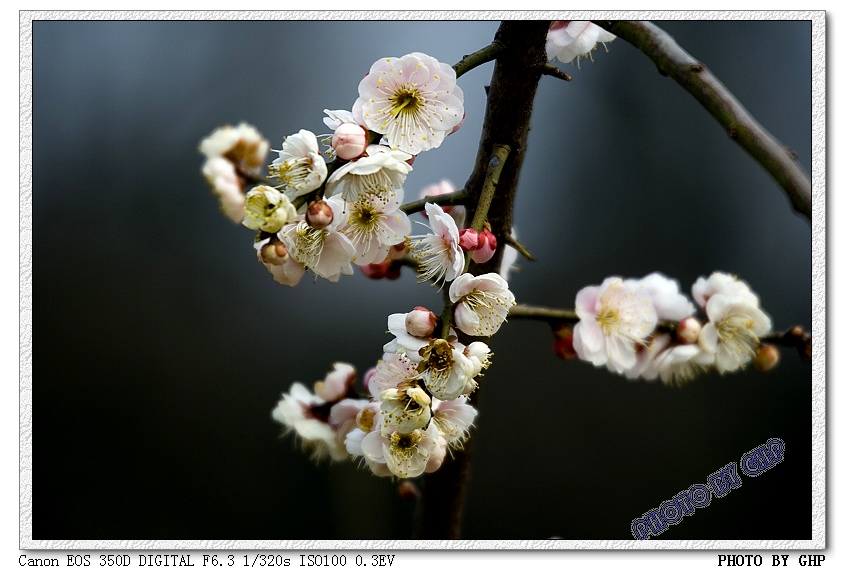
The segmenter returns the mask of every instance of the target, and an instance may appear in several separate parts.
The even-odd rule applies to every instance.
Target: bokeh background
[[[420,50],[450,64],[491,41],[497,22],[395,22],[35,21],[33,25],[33,323],[32,526],[34,539],[399,539],[411,537],[414,505],[398,499],[395,482],[374,477],[352,464],[314,465],[270,418],[270,410],[293,381],[317,381],[339,359],[366,371],[381,355],[388,315],[422,305],[440,311],[440,296],[406,271],[397,282],[371,281],[358,274],[334,284],[305,278],[294,290],[278,285],[255,258],[251,232],[224,219],[201,176],[197,143],[219,125],[247,120],[279,148],[283,136],[305,128],[323,134],[322,109],[351,109],[360,79],[376,59]],[[549,330],[541,322],[512,321],[490,341],[496,356],[485,378],[465,520],[466,539],[631,539],[630,521],[774,436],[786,441],[785,461],[663,533],[665,539],[809,539],[811,535],[811,373],[791,351],[773,373],[711,374],[681,389],[619,377],[585,363],[557,359]],[[774,181],[735,144],[698,104],[635,49],[618,39],[578,67],[563,65],[574,81],[541,80],[515,211],[517,233],[538,261],[521,261],[510,282],[519,302],[572,308],[577,290],[614,274],[634,278],[658,270],[678,279],[686,293],[697,277],[720,269],[749,281],[778,329],[811,322],[811,245],[809,224],[795,214]],[[761,122],[808,166],[811,152],[810,22],[662,22],[663,27],[712,70]],[[492,63],[461,77],[467,115],[465,125],[438,149],[419,156],[405,186],[407,200],[443,177],[461,187],[474,164]]]

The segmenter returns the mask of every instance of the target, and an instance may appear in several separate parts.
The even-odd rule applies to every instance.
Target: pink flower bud
[[[400,277],[401,264],[395,263],[389,258],[384,261],[385,262],[366,265],[360,267],[361,272],[367,277],[375,280],[382,279],[394,280]]]
[[[554,330],[554,340],[553,349],[557,356],[563,359],[573,359],[578,357],[573,345],[573,331],[572,326],[568,324],[564,324]]]
[[[388,251],[388,259],[393,260],[398,260],[403,258],[408,251],[408,249],[405,242],[401,242],[401,243],[391,246]]]
[[[356,124],[350,123],[342,123],[335,131],[332,137],[332,147],[336,152],[338,157],[345,160],[353,160],[363,155],[366,150],[368,143],[368,133],[364,128]]]
[[[703,325],[694,317],[687,317],[679,322],[676,328],[676,337],[681,344],[693,344],[697,342]]]
[[[411,481],[403,480],[397,487],[397,491],[400,498],[404,500],[419,500],[421,496],[420,491],[416,484]]]
[[[484,263],[490,260],[495,253],[497,246],[497,240],[494,234],[488,230],[484,229],[478,238],[478,247],[473,253],[472,258],[475,263]]]
[[[479,234],[474,229],[470,228],[468,229],[464,229],[459,232],[460,238],[460,246],[465,251],[475,251],[479,246]]]
[[[412,166],[414,164],[416,157],[416,155],[412,155],[409,159],[405,161],[407,164]]]
[[[264,263],[275,265],[281,265],[287,260],[287,251],[284,245],[280,243],[268,243],[261,248],[261,258]]]
[[[306,220],[309,225],[316,229],[322,229],[329,225],[333,220],[333,211],[327,202],[320,200],[309,205],[306,215]]]
[[[433,333],[437,320],[436,315],[425,307],[418,306],[412,311],[408,313],[405,318],[405,327],[408,334],[418,338],[424,338],[428,337]]]
[[[760,344],[756,350],[752,361],[756,369],[762,372],[767,372],[773,369],[778,364],[780,355],[777,347],[769,344]]]

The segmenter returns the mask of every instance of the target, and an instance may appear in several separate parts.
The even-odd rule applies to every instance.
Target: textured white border
[[[812,540],[736,541],[689,541],[655,540],[524,541],[508,540],[484,541],[264,541],[39,541],[31,539],[32,529],[32,222],[32,21],[36,19],[71,20],[257,20],[392,19],[415,20],[445,19],[464,20],[533,19],[559,19],[560,12],[538,11],[505,12],[475,11],[401,11],[379,12],[348,11],[340,12],[312,11],[290,12],[266,11],[165,12],[157,11],[113,12],[87,11],[20,11],[20,22],[20,382],[19,386],[20,502],[20,549],[129,550],[267,550],[335,550],[342,549],[371,550],[471,549],[552,550],[582,549],[669,550],[709,549],[754,550],[825,549],[826,527],[826,392],[825,246],[826,232],[826,113],[825,102],[826,70],[826,13],[819,11],[767,12],[763,11],[684,12],[672,11],[579,11],[565,13],[568,19],[651,19],[672,20],[695,19],[734,20],[809,20],[812,24],[812,183],[812,219],[813,359],[812,363],[813,427]]]

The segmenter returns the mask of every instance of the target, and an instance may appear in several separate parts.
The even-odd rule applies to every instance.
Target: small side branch
[[[508,234],[505,239],[506,243],[518,251],[524,257],[530,261],[535,261],[536,259],[534,255],[529,252],[525,246],[518,241],[512,234]]]
[[[517,319],[528,319],[545,321],[553,324],[566,322],[571,323],[577,323],[579,318],[574,310],[568,310],[556,308],[534,306],[522,304],[517,304],[508,310],[508,320]]]
[[[426,198],[404,204],[400,208],[405,214],[412,214],[424,210],[426,204],[437,204],[442,206],[447,205],[462,205],[470,194],[465,190],[455,192],[434,196],[426,197]]]
[[[477,207],[472,221],[471,228],[480,233],[483,229],[492,200],[503,168],[506,160],[511,149],[508,145],[502,144],[494,144],[488,166],[486,175]]]
[[[456,77],[460,77],[465,73],[483,64],[496,59],[504,50],[505,46],[495,39],[491,44],[471,54],[465,56],[457,63],[452,66],[456,73]]]
[[[701,103],[710,114],[726,129],[728,136],[736,142],[773,176],[789,197],[795,210],[800,213],[809,221],[811,217],[811,184],[808,175],[797,161],[794,152],[786,147],[765,130],[720,81],[701,63],[680,47],[670,35],[660,28],[648,22],[634,21],[597,21],[595,23],[632,44],[655,62],[660,73],[671,77]]]
[[[802,361],[810,362],[812,350],[812,336],[810,332],[806,331],[800,325],[796,325],[785,331],[770,334],[760,339],[762,342],[787,347],[795,347]]]
[[[572,77],[561,70],[555,66],[550,64],[545,64],[541,69],[542,74],[557,78],[566,81],[571,81]]]

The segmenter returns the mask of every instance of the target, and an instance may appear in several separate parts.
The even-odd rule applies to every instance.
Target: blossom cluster
[[[257,184],[246,192],[247,183],[258,180],[259,151],[267,152],[266,141],[251,127],[218,129],[200,145],[209,158],[215,153],[224,176],[205,175],[232,219],[257,232],[255,247],[259,259],[279,283],[294,287],[308,270],[332,282],[351,272],[354,263],[370,278],[398,277],[398,261],[410,254],[419,268],[420,279],[448,289],[448,303],[442,320],[423,306],[388,317],[388,328],[395,338],[384,345],[382,360],[363,377],[363,395],[356,393],[356,371],[350,364],[340,363],[311,389],[295,382],[273,410],[272,417],[296,435],[317,459],[327,456],[334,460],[357,458],[378,476],[414,477],[438,469],[451,449],[461,449],[477,413],[468,401],[492,355],[486,342],[460,342],[457,336],[488,337],[497,332],[515,301],[505,277],[516,252],[505,252],[504,274],[468,274],[469,262],[486,263],[495,253],[499,242],[487,224],[479,231],[465,226],[464,207],[425,204],[428,233],[412,236],[410,220],[402,208],[404,185],[416,154],[439,147],[446,136],[458,130],[464,118],[463,97],[453,69],[422,53],[412,53],[400,58],[383,58],[374,63],[360,84],[352,111],[325,110],[324,124],[334,133],[320,136],[304,129],[285,138],[277,156],[268,167],[270,184]],[[422,190],[424,196],[451,194],[456,189],[446,180]]]
[[[760,307],[759,299],[746,283],[735,276],[717,271],[706,278],[700,277],[692,287],[692,296],[706,319],[703,323],[695,317],[696,307],[680,290],[677,282],[656,272],[641,279],[606,278],[601,285],[585,287],[576,296],[576,312],[579,319],[571,335],[572,347],[577,357],[632,379],[641,377],[651,381],[659,376],[664,383],[681,384],[689,381],[706,371],[714,369],[723,374],[742,368],[758,356],[761,348],[761,338],[771,331],[771,320]]]
[[[202,142],[199,149],[208,157],[203,171],[223,210],[232,220],[259,232],[254,244],[259,259],[280,284],[296,286],[308,269],[326,280],[337,281],[342,274],[352,274],[352,264],[367,268],[362,271],[370,276],[393,276],[393,262],[403,257],[412,225],[400,207],[404,198],[403,186],[416,154],[439,147],[446,136],[456,131],[464,120],[463,93],[457,85],[453,68],[419,52],[398,58],[388,57],[376,61],[359,85],[352,111],[326,110],[324,122],[334,133],[320,137],[328,148],[321,152],[318,136],[305,128],[285,138],[276,158],[268,166],[270,184],[257,184],[246,192],[246,186],[259,180],[259,169],[268,151],[268,143],[254,128],[246,124],[218,129]]]
[[[354,395],[355,369],[349,364],[337,363],[325,380],[315,383],[313,394],[300,383],[295,383],[273,411],[273,418],[295,433],[316,458],[328,456],[337,461],[352,458],[361,461],[377,476],[415,477],[439,469],[450,449],[461,449],[477,414],[467,397],[478,387],[478,379],[490,363],[491,350],[484,342],[460,343],[453,328],[446,339],[436,335],[438,319],[430,310],[418,306],[412,312],[393,314],[388,319],[388,327],[394,338],[383,347],[384,355],[377,365],[364,375],[363,386],[367,398]]]

